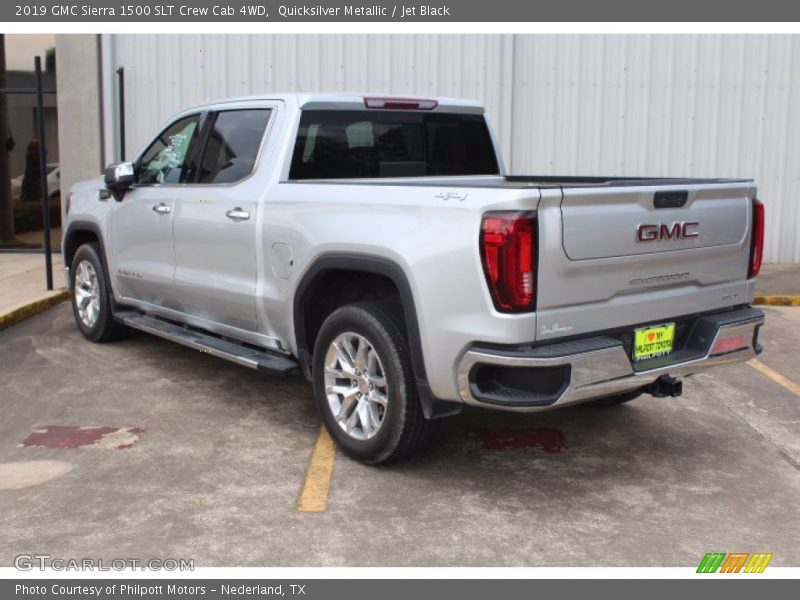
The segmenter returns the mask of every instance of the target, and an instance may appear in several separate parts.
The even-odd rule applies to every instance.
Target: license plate
[[[666,324],[636,329],[634,333],[633,359],[637,362],[669,354],[673,351],[673,346],[675,330],[675,323]]]

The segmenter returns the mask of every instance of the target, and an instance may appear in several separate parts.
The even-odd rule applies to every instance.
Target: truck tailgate
[[[746,234],[750,207],[747,189],[737,188],[651,191],[639,189],[632,190],[614,189],[591,190],[566,188],[561,205],[565,254],[572,260],[581,260],[611,257],[622,257],[739,244]]]
[[[752,284],[747,280],[750,246],[751,202],[755,189],[752,181],[679,186],[641,185],[564,187],[557,190],[543,190],[538,213],[540,234],[537,297],[537,339],[550,339],[641,324],[743,304],[752,300]]]

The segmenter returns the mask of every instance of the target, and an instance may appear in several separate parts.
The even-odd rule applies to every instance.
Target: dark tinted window
[[[255,110],[231,110],[217,113],[211,127],[200,164],[197,183],[230,183],[238,181],[250,175],[253,171],[270,113],[269,109],[257,109]]]
[[[139,160],[135,175],[137,184],[144,185],[149,184],[182,183],[186,180],[188,168],[188,156],[192,143],[196,138],[200,115],[191,115],[175,122],[165,129],[148,148]]]
[[[442,114],[419,111],[383,111],[357,110],[351,111],[309,110],[303,111],[293,156],[290,174],[291,179],[364,178],[460,175],[485,175],[498,174],[498,167],[487,125],[482,115],[464,114]]]

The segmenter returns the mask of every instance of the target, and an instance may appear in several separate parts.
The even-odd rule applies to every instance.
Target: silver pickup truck
[[[463,405],[517,411],[546,410],[589,401],[607,407],[641,395],[675,396],[681,393],[681,377],[715,365],[747,360],[760,352],[758,333],[765,316],[750,305],[762,257],[764,214],[753,180],[506,176],[481,105],[464,100],[289,94],[233,99],[194,107],[174,116],[131,162],[112,164],[103,177],[74,186],[68,198],[62,250],[78,329],[91,341],[105,343],[135,328],[272,375],[301,373],[310,380],[324,423],[340,447],[357,459],[374,465],[407,456],[429,442],[438,418],[457,413]]]

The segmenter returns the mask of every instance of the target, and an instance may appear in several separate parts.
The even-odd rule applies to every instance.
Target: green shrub
[[[25,201],[15,200],[13,204],[15,233],[19,234],[34,231],[38,231],[43,229],[42,209],[41,201]],[[61,223],[60,198],[50,198],[50,213],[51,227],[59,227]]]

